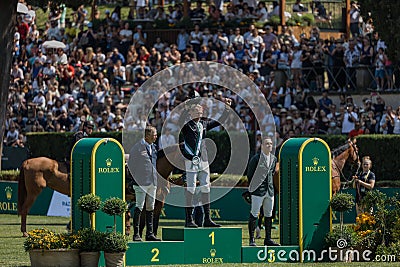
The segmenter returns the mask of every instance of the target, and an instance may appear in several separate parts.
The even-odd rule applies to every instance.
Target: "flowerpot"
[[[106,267],[122,267],[124,266],[124,262],[125,252],[115,253],[110,253],[104,252],[104,256],[106,265]]]
[[[97,267],[98,265],[100,254],[100,252],[81,252],[80,255],[80,259],[81,267]]]
[[[61,249],[41,250],[38,249],[34,250],[30,250],[29,252],[31,264],[32,267],[62,267],[79,266],[80,262],[79,253],[79,249]]]

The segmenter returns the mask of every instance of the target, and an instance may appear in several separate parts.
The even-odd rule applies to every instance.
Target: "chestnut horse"
[[[70,180],[66,168],[62,170],[62,164],[60,164],[56,161],[45,157],[40,157],[36,158],[28,159],[21,164],[20,173],[18,184],[18,214],[21,215],[21,231],[25,237],[28,236],[26,229],[26,219],[29,211],[37,197],[45,187],[49,187],[63,194],[70,196]]]
[[[356,143],[356,139],[349,139],[346,144],[332,151],[332,171],[331,176],[332,174],[332,195],[336,194],[341,188],[341,175],[346,179],[343,174],[342,171],[347,160],[348,160],[353,164],[357,164],[357,173],[360,166],[360,160],[358,150]],[[349,182],[351,181],[346,181]]]
[[[45,187],[49,187],[63,194],[70,196],[70,180],[66,167],[54,160],[44,157],[39,157],[26,160],[21,164],[20,173],[18,184],[18,214],[21,215],[21,231],[25,237],[27,236],[26,227],[26,219],[29,211],[37,197]],[[159,219],[164,203],[165,198],[169,191],[169,184],[168,180],[169,176],[175,167],[170,163],[165,155],[168,154],[168,158],[175,160],[179,160],[178,158],[181,154],[176,152],[179,150],[177,145],[167,148],[159,153],[159,156],[157,160],[157,172],[165,179],[159,179],[157,194],[157,199],[154,212],[155,229],[154,232],[156,233]],[[133,196],[127,196],[126,199],[133,199]],[[128,194],[130,191],[126,190]]]

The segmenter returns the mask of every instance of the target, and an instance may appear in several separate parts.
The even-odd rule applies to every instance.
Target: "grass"
[[[30,266],[30,262],[28,253],[24,251],[23,246],[24,239],[20,231],[20,218],[15,215],[0,215],[0,266],[19,266]],[[67,231],[65,227],[68,222],[68,218],[60,217],[32,216],[28,216],[28,231],[37,228],[44,227],[59,232]],[[358,266],[362,267],[373,266],[379,267],[392,266],[398,266],[398,263],[377,263],[369,262],[367,263],[316,263],[298,264],[290,263],[284,264],[276,263],[272,266],[293,266],[312,267],[310,266],[325,267],[348,266],[354,267]],[[247,223],[243,222],[223,222],[223,225],[235,226],[243,228],[243,245],[247,245],[248,240]],[[221,264],[220,267],[265,267],[267,264],[251,264],[240,263],[236,264]],[[179,220],[161,220],[161,226],[167,226],[183,227],[183,221]],[[202,266],[200,265],[173,265],[179,267]],[[273,237],[277,239],[278,231],[276,228],[273,232]],[[262,239],[258,239],[257,242],[258,246],[262,244]]]

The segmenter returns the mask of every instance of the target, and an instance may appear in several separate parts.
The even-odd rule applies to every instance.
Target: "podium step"
[[[163,227],[162,230],[162,240],[167,241],[184,241],[184,228],[179,228]]]
[[[126,265],[129,266],[159,265],[176,264],[184,264],[184,242],[177,242],[164,241],[160,242],[128,242],[129,249],[126,253]]]
[[[188,228],[184,228],[185,260],[185,264],[201,264],[205,265],[221,263],[241,263],[241,257],[242,233],[242,228],[234,227],[223,227],[221,228],[196,228],[198,229]]]
[[[250,246],[242,246],[242,263],[262,263],[285,262],[300,262],[299,246],[260,246],[256,247]]]

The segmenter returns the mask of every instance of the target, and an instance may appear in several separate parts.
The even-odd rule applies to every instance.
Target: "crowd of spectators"
[[[295,36],[289,27],[284,26],[279,34],[269,25],[257,30],[253,23],[242,33],[240,28],[232,29],[220,28],[215,31],[196,25],[193,30],[182,29],[175,43],[165,43],[159,37],[155,43],[147,42],[147,34],[141,25],[132,28],[121,16],[121,9],[117,7],[111,12],[107,10],[101,24],[95,30],[88,18],[88,12],[81,5],[71,19],[65,18],[63,5],[60,9],[50,11],[46,29],[37,29],[34,16],[19,15],[14,40],[13,62],[6,120],[5,146],[23,146],[25,132],[74,132],[81,128],[84,121],[91,120],[97,125],[95,131],[120,131],[126,127],[124,117],[129,96],[151,77],[160,71],[182,62],[201,61],[214,61],[240,70],[254,82],[268,101],[272,110],[278,138],[284,139],[294,135],[307,134],[346,134],[355,135],[363,133],[400,134],[400,109],[387,106],[379,93],[375,93],[361,103],[355,103],[348,93],[354,91],[354,66],[360,64],[371,65],[375,73],[377,90],[393,90],[393,70],[385,52],[386,47],[377,33],[354,34],[352,38],[321,40],[318,27],[313,27],[310,33]],[[197,91],[200,95],[222,100],[229,96],[234,102],[234,107],[248,131],[271,131],[271,129],[260,129],[253,114],[244,101],[227,89],[210,81],[175,87],[161,98],[149,117],[142,115],[131,121],[129,127],[140,129],[149,123],[160,129],[174,107],[185,100],[192,91]],[[48,40],[57,40],[65,44],[65,48],[47,49],[42,44]],[[202,5],[200,1],[190,14],[195,17],[204,16]],[[340,105],[335,105],[329,97],[329,92],[340,92]],[[284,73],[286,80],[282,86],[275,86],[277,72]],[[261,3],[257,6],[251,6],[251,14],[257,14]],[[233,7],[228,3],[228,12],[217,16],[229,16],[229,7]],[[316,97],[312,92],[321,92]],[[239,0],[239,4],[246,6],[244,2]],[[325,75],[329,80],[325,84]]]

